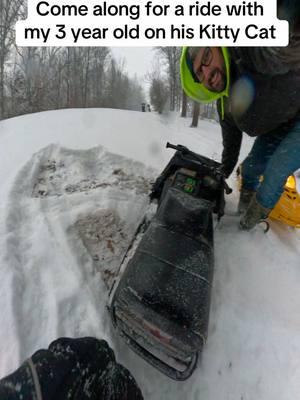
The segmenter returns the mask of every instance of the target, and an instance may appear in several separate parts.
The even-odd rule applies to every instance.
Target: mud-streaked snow
[[[106,311],[107,287],[116,273],[120,260],[147,205],[147,195],[152,181],[171,156],[172,151],[164,149],[165,142],[181,143],[202,154],[219,159],[222,147],[219,124],[201,121],[198,129],[189,128],[190,121],[173,116],[159,116],[154,113],[144,113],[105,109],[50,111],[0,122],[0,310],[0,376],[9,373],[34,351],[60,336],[78,337],[87,335],[106,338],[115,350],[118,360],[130,369],[141,387],[146,399],[162,400],[236,400],[269,399],[294,400],[300,397],[300,293],[299,232],[278,223],[272,223],[272,228],[266,236],[259,228],[250,233],[238,231],[238,218],[233,215],[238,197],[233,176],[228,182],[236,189],[227,199],[227,213],[215,231],[215,272],[208,343],[204,351],[201,364],[189,381],[182,383],[171,381],[153,369],[129,350],[113,331]],[[251,143],[251,139],[245,138],[242,154],[246,153]]]

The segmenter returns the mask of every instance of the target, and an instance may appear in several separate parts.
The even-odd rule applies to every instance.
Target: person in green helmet
[[[296,10],[290,21],[290,43],[288,47],[280,48],[263,47],[259,48],[187,47],[183,49],[181,60],[181,79],[183,88],[188,96],[197,101],[205,103],[217,100],[217,105],[223,138],[222,171],[225,177],[229,177],[237,163],[241,145],[243,132],[256,138],[253,147],[241,166],[242,185],[238,207],[238,211],[241,215],[240,227],[245,230],[250,230],[259,222],[267,217],[281,196],[287,177],[300,167],[300,46],[299,11],[295,0],[289,0],[289,10]]]

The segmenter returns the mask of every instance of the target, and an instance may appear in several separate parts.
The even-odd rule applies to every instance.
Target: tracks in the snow
[[[19,172],[9,195],[8,211],[6,221],[6,262],[12,273],[13,312],[22,348],[20,352],[20,359],[26,357],[31,350],[37,347],[37,338],[41,336],[39,332],[34,332],[34,327],[40,326],[41,331],[51,338],[68,333],[70,325],[79,334],[85,332],[86,324],[90,324],[85,315],[95,313],[99,307],[93,286],[97,281],[101,292],[101,278],[108,286],[118,267],[121,259],[147,203],[147,197],[153,172],[147,169],[141,164],[104,151],[101,147],[88,150],[70,150],[51,145],[34,155]]]

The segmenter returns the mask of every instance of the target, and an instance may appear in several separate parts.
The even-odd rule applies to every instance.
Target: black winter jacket
[[[50,345],[48,350],[39,350],[16,371],[0,381],[0,400],[143,400],[142,394],[135,381],[127,369],[116,363],[113,351],[104,340],[99,340],[89,337],[77,339],[61,338],[55,341]]]
[[[218,103],[218,108],[223,139],[223,145],[222,162],[225,175],[229,176],[237,163],[242,139],[242,131],[251,136],[256,136],[268,134],[275,134],[289,131],[300,117],[300,37],[295,34],[291,39],[289,47],[283,48],[229,48],[231,59],[231,75],[230,94],[228,98],[224,98],[224,116],[222,120],[220,99]],[[239,107],[246,97],[246,105]]]

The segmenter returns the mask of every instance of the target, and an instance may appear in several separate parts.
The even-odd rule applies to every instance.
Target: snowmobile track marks
[[[69,313],[79,322],[75,332],[80,336],[85,325],[84,315],[99,313],[99,299],[104,289],[103,280],[107,285],[112,280],[136,227],[147,205],[147,191],[154,173],[140,163],[106,152],[100,147],[88,150],[69,150],[56,145],[49,145],[33,155],[16,176],[7,199],[7,215],[5,219],[5,263],[8,272],[7,277],[13,289],[14,297],[9,293],[4,301],[11,305],[13,319],[10,323],[16,326],[17,342],[23,343],[16,358],[22,360],[36,348],[40,332],[36,331],[37,319],[44,322],[38,325],[45,334],[44,338],[67,335],[68,326],[57,326],[56,321],[64,319],[69,320]],[[99,286],[99,298],[91,295],[90,287]],[[96,324],[89,329],[92,334],[100,330]],[[78,296],[85,300],[78,305],[75,300]],[[109,184],[104,188],[103,183]]]
[[[99,189],[114,188],[135,190],[137,194],[144,194],[148,193],[151,187],[151,181],[143,176],[135,173],[135,171],[140,171],[141,163],[128,162],[125,158],[104,152],[101,148],[97,148],[89,150],[73,151],[52,145],[45,149],[33,188],[32,197],[39,198],[43,198],[51,196],[61,196],[65,194],[69,195],[83,192],[87,194],[91,191]]]

